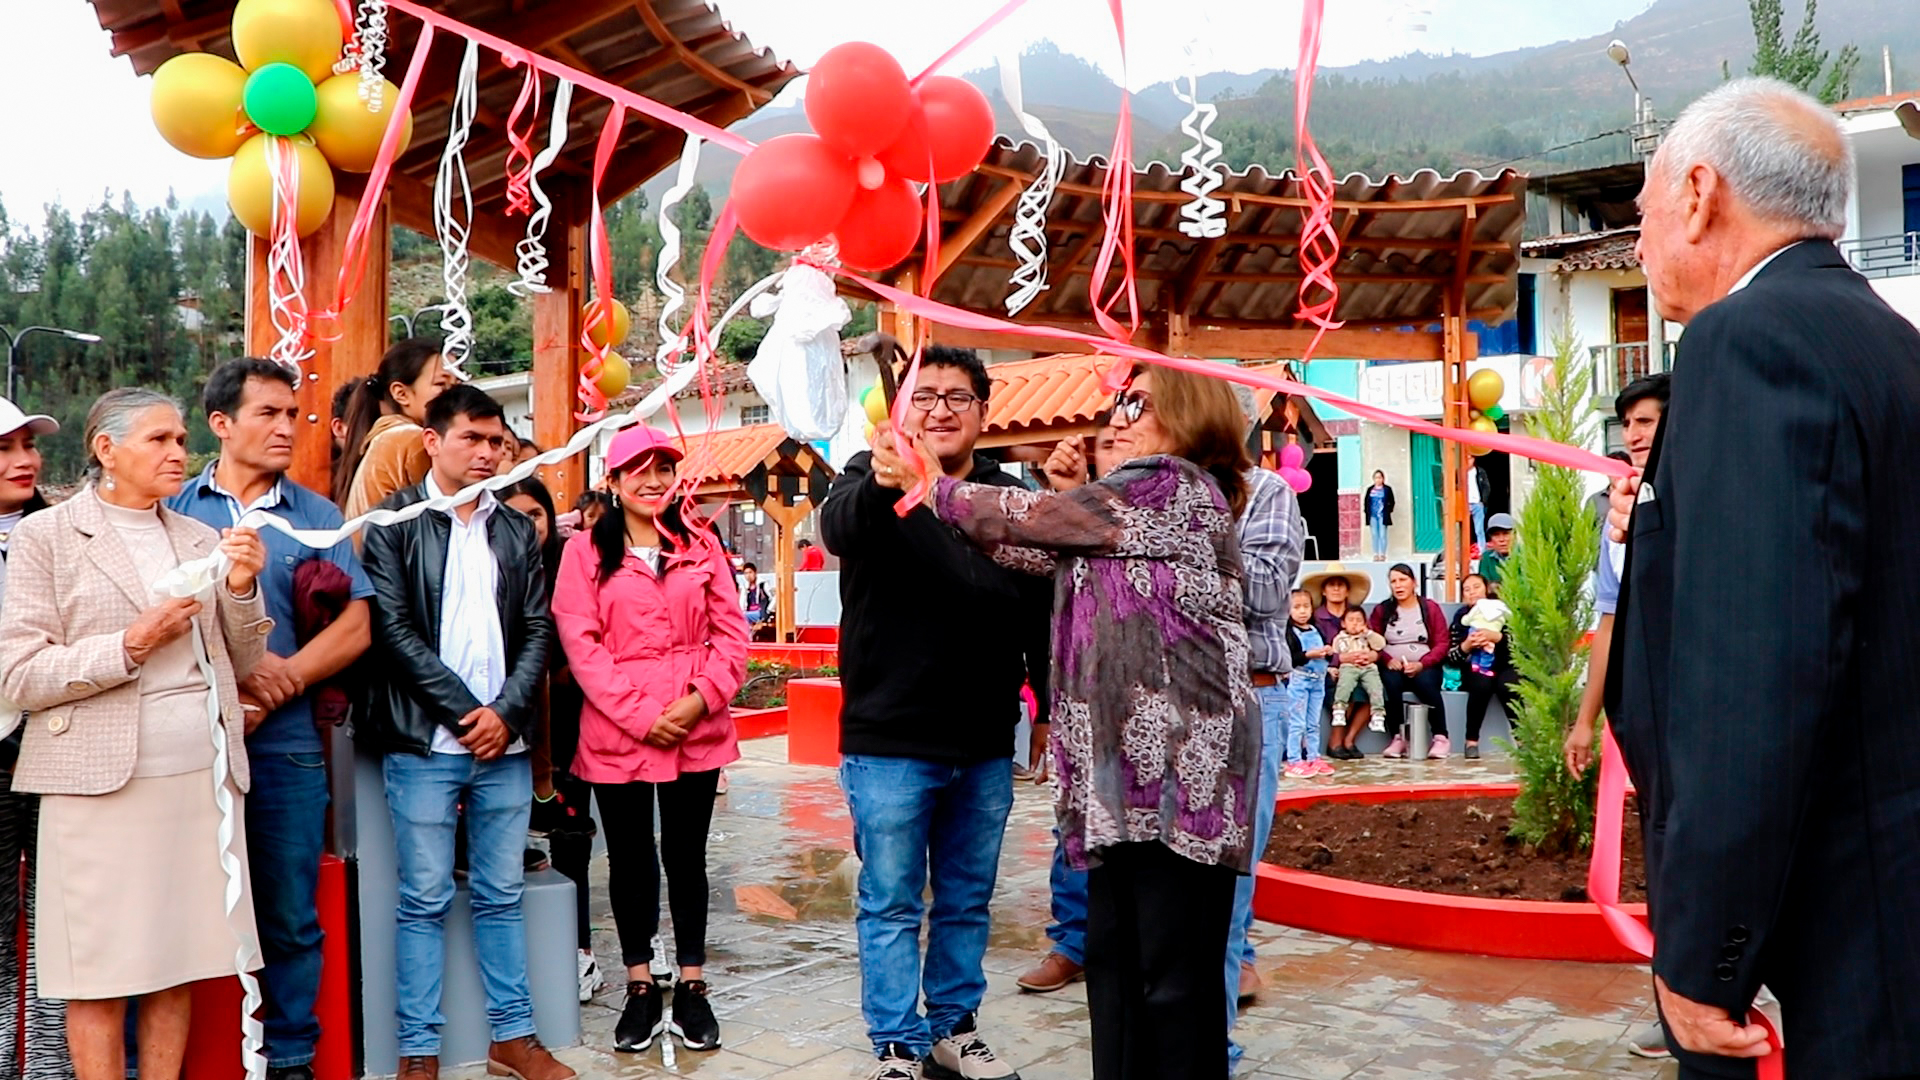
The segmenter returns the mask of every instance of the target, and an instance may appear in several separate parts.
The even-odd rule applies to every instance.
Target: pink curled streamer
[[[527,64],[523,85],[507,119],[507,135],[509,150],[505,160],[506,176],[506,215],[530,215],[533,206],[530,187],[534,156],[531,137],[538,122],[541,96],[541,75],[537,68]],[[509,68],[521,65],[522,57],[516,54],[502,54],[503,63]]]
[[[1296,317],[1316,327],[1316,332],[1300,359],[1303,365],[1311,360],[1326,332],[1344,325],[1333,317],[1339,301],[1339,286],[1333,275],[1340,256],[1340,237],[1333,224],[1334,191],[1333,174],[1311,134],[1308,117],[1320,46],[1324,0],[1304,0],[1299,61],[1296,71],[1296,107],[1295,114],[1296,158],[1303,194],[1310,204],[1303,221],[1298,256],[1303,274]],[[1319,300],[1309,299],[1316,289],[1326,294]]]

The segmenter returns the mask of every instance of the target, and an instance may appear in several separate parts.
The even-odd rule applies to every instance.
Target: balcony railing
[[[1589,350],[1593,365],[1593,392],[1598,406],[1610,411],[1615,396],[1630,382],[1654,373],[1670,371],[1675,342],[1666,342],[1657,357],[1648,342],[1592,346]]]
[[[1864,276],[1871,278],[1885,278],[1920,274],[1920,231],[1841,241],[1839,246],[1844,256]]]

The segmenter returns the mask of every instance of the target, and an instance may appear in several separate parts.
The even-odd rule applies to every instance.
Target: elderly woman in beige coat
[[[189,1022],[191,982],[235,973],[237,954],[259,955],[249,896],[227,911],[215,790],[226,787],[238,823],[248,779],[237,683],[260,659],[271,624],[255,581],[266,555],[257,533],[236,527],[221,535],[160,505],[184,485],[187,434],[177,402],[149,390],[119,389],[102,396],[89,413],[85,437],[96,481],[66,502],[23,521],[10,538],[6,606],[0,614],[0,695],[15,704],[0,725],[9,730],[23,708],[26,729],[14,787],[42,796],[34,958],[44,996],[68,1000],[68,1038],[78,1080],[120,1080],[125,1075],[123,1028],[127,999],[139,998],[140,1071],[144,1080],[175,1080],[180,1072]],[[231,561],[229,573],[194,600],[158,595],[154,585],[181,564],[208,556],[217,549]],[[246,881],[244,829],[237,829],[231,847]],[[216,729],[229,757],[227,775],[216,777]]]

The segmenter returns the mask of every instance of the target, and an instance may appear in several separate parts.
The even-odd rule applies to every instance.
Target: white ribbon
[[[1181,162],[1187,173],[1179,186],[1191,199],[1181,206],[1178,228],[1184,235],[1195,238],[1214,239],[1226,235],[1225,203],[1212,195],[1224,184],[1221,165],[1222,143],[1208,132],[1218,113],[1215,104],[1199,101],[1196,76],[1190,72],[1186,78],[1186,89],[1183,93],[1177,80],[1174,85],[1175,95],[1191,109],[1181,123],[1181,131],[1194,141],[1181,155]]]
[[[266,261],[269,320],[277,335],[268,355],[272,359],[297,371],[301,363],[315,354],[306,344],[307,313],[304,296],[304,268],[297,223],[282,220],[289,212],[297,216],[300,177],[285,137],[270,137],[264,148],[271,182],[272,214]]]
[[[357,95],[371,113],[380,113],[384,102],[384,77],[385,51],[389,34],[387,0],[362,0],[358,9],[354,39],[348,44],[343,57],[334,67],[335,74],[343,74],[357,69],[359,76]]]
[[[658,321],[661,342],[656,353],[656,365],[664,373],[673,356],[685,350],[685,337],[674,330],[671,319],[684,304],[685,290],[669,273],[680,262],[682,243],[681,234],[671,212],[694,186],[703,140],[692,134],[688,134],[673,184],[663,196],[659,212],[659,230],[662,240],[656,268],[656,285],[664,299]]]
[[[1017,314],[1048,288],[1046,218],[1054,194],[1063,177],[1068,155],[1040,119],[1025,110],[1018,55],[1002,55],[998,63],[1003,95],[1026,132],[1043,144],[1046,160],[1034,181],[1019,197],[1007,243],[1019,264],[1008,281],[1012,290],[1005,302],[1010,317]]]
[[[548,143],[532,161],[528,179],[530,196],[536,205],[528,219],[526,233],[516,246],[518,279],[507,286],[509,291],[519,296],[551,291],[545,279],[550,260],[543,240],[553,209],[552,201],[540,184],[541,173],[561,154],[567,141],[569,128],[568,118],[574,83],[560,78],[554,91]]]
[[[477,110],[478,42],[467,41],[450,110],[449,130],[438,170],[434,195],[434,215],[436,236],[443,249],[443,282],[446,301],[440,325],[446,336],[442,353],[446,367],[457,377],[466,378],[461,367],[471,350],[473,339],[473,321],[466,294],[469,259],[468,245],[473,212],[472,191],[464,160],[464,151]]]
[[[235,968],[243,993],[241,1019],[243,1036],[242,1055],[248,1080],[262,1080],[268,1067],[264,1052],[264,1026],[257,1016],[264,1003],[259,980],[251,973],[258,955],[257,943],[234,929],[234,918],[244,897],[244,869],[232,846],[239,829],[236,801],[230,782],[232,766],[226,729],[223,721],[218,678],[198,617],[192,620],[192,639],[198,666],[207,685],[206,710],[214,751],[213,796],[220,818],[216,836],[221,867],[226,880],[223,894],[225,915],[236,939]],[[213,592],[229,570],[229,559],[218,550],[210,556],[179,565],[155,583],[154,592],[177,598],[195,598],[210,609],[218,602]]]

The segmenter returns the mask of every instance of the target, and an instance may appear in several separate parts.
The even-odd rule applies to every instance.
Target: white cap
[[[43,436],[57,433],[60,429],[59,423],[51,417],[43,414],[27,415],[8,399],[0,396],[0,436],[11,435],[24,428],[34,435]]]

